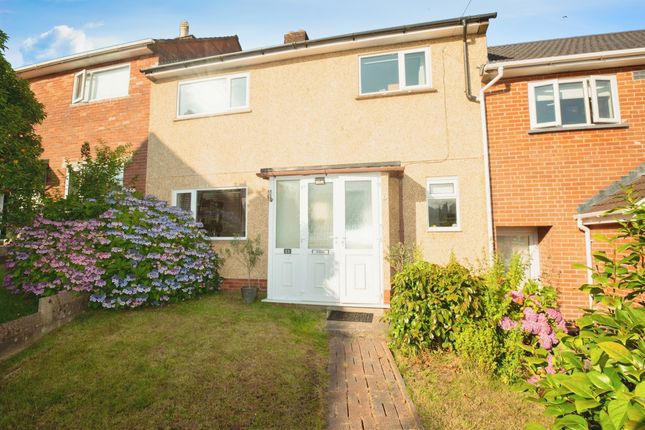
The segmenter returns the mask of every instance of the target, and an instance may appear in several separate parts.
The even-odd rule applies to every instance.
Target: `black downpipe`
[[[465,88],[465,93],[468,100],[472,102],[477,102],[477,97],[473,95],[471,89],[471,85],[469,65],[469,57],[467,37],[467,19],[462,20],[463,30],[463,38],[464,60]]]

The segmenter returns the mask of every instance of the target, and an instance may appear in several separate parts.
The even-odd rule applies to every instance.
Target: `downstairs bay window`
[[[182,190],[173,192],[173,205],[192,213],[196,221],[202,223],[210,238],[224,240],[237,238],[246,239],[246,234],[247,206],[246,202],[247,188],[218,188],[216,189],[204,189]]]
[[[587,78],[564,79],[534,82],[529,82],[529,107],[531,128],[536,129],[550,127],[562,127],[579,126],[620,122],[620,113],[618,99],[617,82],[615,76],[592,76]]]

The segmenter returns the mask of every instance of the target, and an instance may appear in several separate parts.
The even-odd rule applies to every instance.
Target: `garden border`
[[[21,351],[34,343],[44,335],[71,321],[74,317],[87,309],[88,295],[75,295],[67,291],[61,291],[57,295],[40,298],[38,304],[38,312],[33,314],[0,324],[0,361],[4,360]]]

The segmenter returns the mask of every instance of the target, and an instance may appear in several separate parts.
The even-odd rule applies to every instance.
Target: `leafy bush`
[[[469,366],[475,367],[487,373],[492,373],[497,369],[499,360],[502,354],[502,342],[497,328],[488,324],[482,323],[471,323],[462,328],[456,335],[455,348],[457,352],[465,361]]]
[[[482,370],[495,373],[506,383],[528,376],[529,362],[536,361],[535,356],[546,357],[553,346],[558,343],[557,333],[564,330],[564,320],[556,308],[556,293],[552,287],[542,285],[533,280],[525,281],[525,268],[519,256],[513,256],[507,269],[502,261],[497,257],[491,268],[484,274],[485,288],[482,296],[483,316],[473,322],[457,334],[457,352],[471,363],[478,366]],[[551,369],[546,363],[545,367]]]
[[[645,205],[639,203],[628,195],[628,207],[624,214],[627,221],[621,223],[617,237],[627,242],[617,247],[616,257],[612,260],[604,253],[595,253],[596,266],[592,285],[586,285],[580,288],[592,294],[595,304],[601,304],[588,311],[577,322],[578,334],[563,336],[558,346],[553,349],[550,361],[553,371],[545,373],[539,369],[544,363],[536,359],[533,385],[527,385],[527,389],[536,393],[536,400],[547,406],[546,413],[555,417],[555,428],[596,429],[610,430],[617,429],[642,429],[645,422],[645,312],[641,302],[638,306],[632,299],[642,299],[645,256],[643,249],[645,226]]]
[[[191,214],[152,197],[139,199],[130,192],[108,194],[106,202],[111,208],[93,220],[59,221],[39,218],[33,226],[23,228],[9,249],[8,270],[5,283],[11,288],[30,292],[39,296],[50,295],[62,290],[91,292],[90,301],[93,306],[108,308],[137,307],[146,304],[155,305],[182,300],[217,288],[220,281],[218,273],[220,261],[212,249],[204,231],[193,220]]]
[[[112,192],[121,190],[122,186],[120,177],[131,160],[131,153],[127,145],[120,145],[112,149],[102,142],[96,147],[94,157],[89,142],[84,142],[81,147],[81,162],[76,166],[68,164],[70,175],[69,191],[71,195],[75,195],[83,199],[92,199],[101,202]]]
[[[482,316],[481,297],[483,293],[483,286],[481,280],[471,275],[470,271],[453,260],[445,267],[423,261],[419,261],[406,265],[393,279],[394,294],[391,301],[388,316],[390,324],[390,335],[393,345],[405,351],[414,353],[421,349],[431,349],[436,348],[453,349],[456,341],[456,333],[463,327]]]
[[[422,252],[418,245],[410,245],[400,242],[390,246],[385,259],[389,263],[393,270],[393,275],[403,270],[405,266],[414,262],[422,260]]]

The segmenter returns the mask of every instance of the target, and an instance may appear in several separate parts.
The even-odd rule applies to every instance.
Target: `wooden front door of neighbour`
[[[380,205],[380,178],[376,175],[332,175],[323,177],[293,177],[273,179],[271,185],[273,199],[271,203],[268,295],[270,300],[307,303],[373,305],[382,304],[382,263]]]

